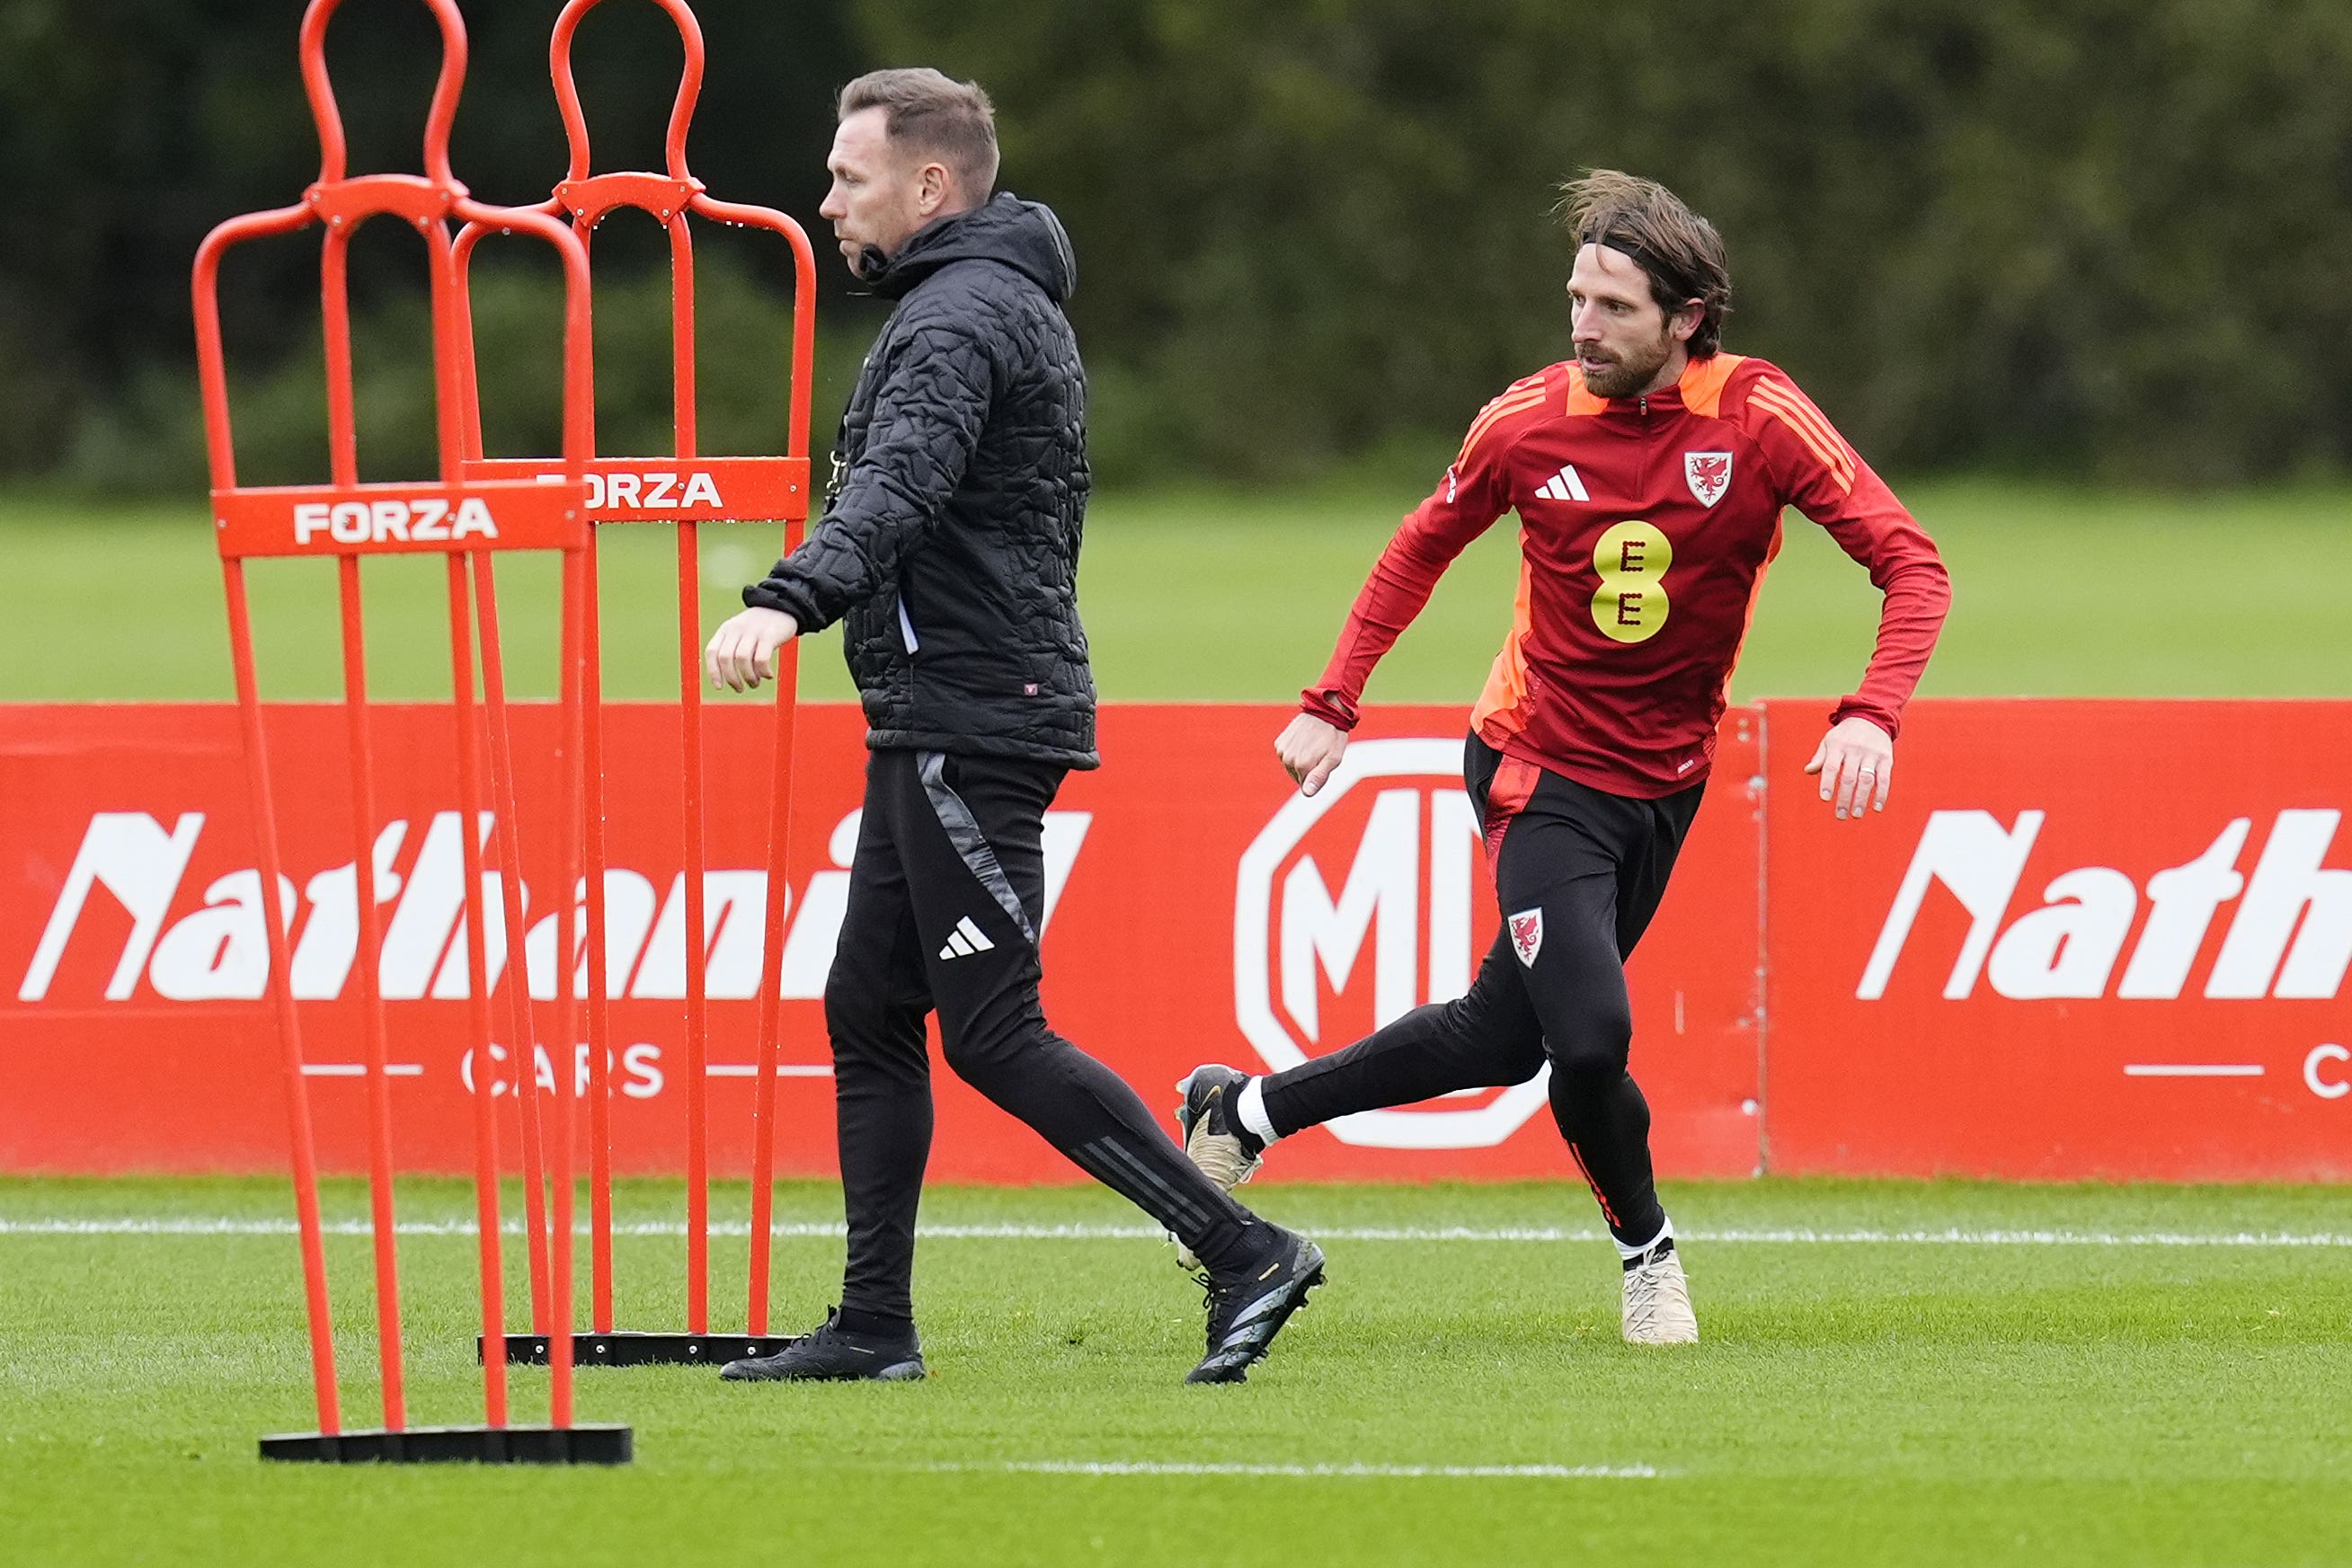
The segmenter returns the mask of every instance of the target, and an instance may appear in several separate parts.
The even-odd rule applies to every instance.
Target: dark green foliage
[[[2092,465],[2120,477],[2212,481],[2344,461],[2352,383],[2342,348],[2352,324],[2352,10],[2326,0],[1708,0],[1624,7],[1543,0],[1172,1],[1117,6],[1071,0],[978,8],[955,0],[866,0],[860,14],[878,55],[929,57],[987,81],[1002,107],[1011,174],[1063,210],[1087,265],[1076,308],[1103,380],[1106,452],[1228,472],[1318,461],[1401,428],[1455,428],[1509,379],[1565,354],[1563,244],[1545,220],[1556,183],[1588,166],[1623,166],[1673,184],[1727,235],[1738,288],[1730,346],[1783,361],[1882,464]]]
[[[865,333],[815,214],[834,86],[868,65],[928,61],[983,81],[1000,104],[1007,183],[1061,210],[1082,257],[1075,310],[1096,380],[1098,459],[1111,479],[1178,473],[1256,477],[1324,467],[1404,435],[1453,432],[1507,380],[1564,353],[1564,246],[1546,217],[1556,183],[1591,165],[1630,167],[1673,183],[1726,233],[1738,287],[1730,345],[1783,361],[1882,466],[2025,465],[2145,481],[2206,482],[2341,468],[2352,429],[2352,8],[2326,0],[1676,0],[1638,8],[1530,0],[703,0],[713,68],[694,142],[696,166],[720,193],[785,206],[817,231],[829,341],[853,356]],[[0,163],[27,179],[30,204],[0,221],[0,474],[56,470],[119,485],[194,485],[188,453],[152,434],[189,382],[184,267],[202,229],[226,213],[291,200],[314,164],[291,57],[295,6],[206,0],[16,0],[0,12]],[[490,199],[529,200],[562,163],[542,49],[555,5],[476,3],[473,81],[456,138],[458,171]],[[421,7],[357,0],[335,25],[358,168],[410,161],[432,53]],[[584,30],[582,73],[604,166],[653,162],[677,54],[651,7],[616,4]],[[306,252],[296,246],[229,277],[233,350],[244,364],[276,365],[315,335]],[[413,354],[403,271],[360,273],[370,332]],[[667,391],[631,378],[606,389],[607,421],[659,422]],[[290,390],[247,418],[292,423],[303,413]],[[412,416],[414,400],[367,416],[383,425]],[[362,57],[392,62],[381,80],[351,68]],[[820,446],[839,393],[817,407]]]
[[[756,275],[730,250],[701,257],[696,269],[698,451],[707,454],[782,452],[787,426],[792,316],[784,287]],[[486,451],[493,455],[537,455],[561,450],[561,284],[553,267],[507,260],[478,263],[470,287]],[[356,441],[362,479],[387,479],[436,472],[437,445],[429,315],[422,293],[391,290],[353,320]],[[605,455],[658,455],[673,450],[670,283],[667,272],[620,268],[599,283],[596,301],[598,450]],[[64,464],[64,476],[80,488],[161,490],[203,485],[204,437],[194,379],[182,368],[142,365],[123,395],[86,413]],[[316,315],[301,320],[305,336],[246,375],[232,362],[232,404],[240,484],[315,482],[328,471],[323,356]],[[828,415],[845,399],[866,334],[851,331],[861,312],[845,304],[818,340],[817,405]],[[821,423],[815,438],[822,453],[830,429]]]
[[[188,299],[188,266],[205,231],[231,214],[291,204],[318,172],[318,152],[295,64],[298,0],[12,0],[0,9],[0,165],[18,180],[23,205],[0,207],[0,475],[58,472],[101,487],[197,489],[204,484]],[[850,71],[836,5],[709,0],[698,6],[711,56],[690,149],[694,171],[722,196],[780,206],[814,225],[835,85]],[[223,273],[223,310],[232,371],[247,373],[256,402],[238,402],[239,446],[257,478],[323,474],[315,234],[236,252]],[[452,149],[457,174],[486,202],[541,201],[564,172],[565,152],[546,69],[555,0],[467,4],[471,63]],[[362,465],[386,476],[432,457],[418,246],[377,225],[354,244],[353,287],[362,378]],[[413,0],[351,0],[331,26],[329,51],[356,172],[419,168],[419,130],[439,51],[428,14]],[[600,169],[656,167],[680,57],[672,26],[652,5],[620,3],[603,9],[581,28],[575,64]],[[667,301],[647,264],[654,247],[624,232],[599,277],[609,294],[599,335],[626,355],[655,324],[650,362],[666,366]],[[730,246],[729,258],[759,271],[766,297],[747,300],[740,267],[705,284],[719,319],[705,325],[706,341],[764,354],[724,335],[781,320],[785,272],[775,256]],[[530,431],[551,430],[552,359],[511,374],[485,355],[485,408],[532,407]],[[605,402],[613,434],[667,429],[667,379],[648,391],[641,366],[599,368],[632,397]],[[553,308],[500,296],[482,301],[486,332],[512,317],[553,321]],[[760,386],[734,423],[782,425],[782,392]],[[711,382],[706,420],[727,423],[717,402],[742,392]],[[844,336],[840,311],[830,312],[828,335]]]

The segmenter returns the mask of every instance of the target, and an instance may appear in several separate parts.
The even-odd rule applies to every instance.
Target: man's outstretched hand
[[[714,686],[729,686],[740,692],[751,690],[774,675],[777,651],[798,635],[799,628],[793,617],[777,610],[754,607],[745,609],[721,624],[709,642],[706,653],[706,670]]]
[[[1834,802],[1838,820],[1861,819],[1866,809],[1883,811],[1889,797],[1893,756],[1893,738],[1869,720],[1856,716],[1844,719],[1828,732],[1803,770],[1821,779],[1821,800]]]
[[[1277,738],[1275,748],[1281,764],[1291,778],[1300,785],[1302,794],[1310,797],[1316,795],[1342,760],[1348,743],[1349,733],[1304,712],[1294,718]]]

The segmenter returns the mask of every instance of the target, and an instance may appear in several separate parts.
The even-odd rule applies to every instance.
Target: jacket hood
[[[1058,305],[1067,300],[1075,290],[1076,258],[1068,235],[1054,214],[1043,204],[1024,200],[1008,192],[1000,192],[982,206],[934,221],[912,236],[899,253],[866,278],[876,293],[889,298],[900,298],[929,276],[952,262],[975,259],[992,261],[1010,267],[1034,280]]]

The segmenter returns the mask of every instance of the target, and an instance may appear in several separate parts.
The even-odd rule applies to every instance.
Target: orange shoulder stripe
[[[1850,490],[1855,476],[1854,462],[1841,441],[1832,434],[1823,435],[1827,423],[1817,413],[1793,402],[1771,383],[1764,382],[1750,392],[1750,401],[1777,418],[1794,434],[1821,462],[1842,489]]]
[[[1843,448],[1845,444],[1829,421],[1809,399],[1790,383],[1768,380],[1758,382],[1755,392],[1769,395],[1770,399],[1809,425],[1816,436],[1833,448]]]
[[[1843,490],[1851,490],[1852,477],[1837,456],[1822,447],[1817,439],[1799,426],[1788,415],[1776,412],[1771,414],[1794,434],[1821,465],[1825,473]]]
[[[1824,471],[1842,491],[1851,491],[1853,477],[1835,455],[1822,448],[1816,439],[1793,423],[1787,415],[1775,411],[1772,415],[1796,434],[1806,448],[1821,464]]]
[[[1497,423],[1511,414],[1539,405],[1544,399],[1540,384],[1528,390],[1507,392],[1488,404],[1474,423],[1465,437],[1456,462],[1466,458],[1490,429]]]
[[[1776,414],[1805,438],[1809,444],[1826,454],[1836,453],[1843,444],[1819,418],[1776,390],[1761,386],[1751,396],[1751,402]]]
[[[1824,414],[1790,382],[1760,378],[1751,392],[1751,397],[1764,399],[1769,406],[1776,406],[1807,427],[1819,441],[1833,449],[1843,448],[1844,443]]]

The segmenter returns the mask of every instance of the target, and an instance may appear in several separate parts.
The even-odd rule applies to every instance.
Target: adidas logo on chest
[[[1557,501],[1586,502],[1591,498],[1573,464],[1566,465],[1538,487],[1536,494],[1538,497]]]

